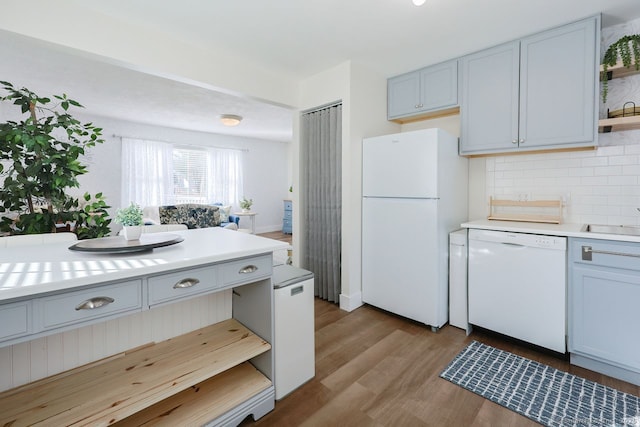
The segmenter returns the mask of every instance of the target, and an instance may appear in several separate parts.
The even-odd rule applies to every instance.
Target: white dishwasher
[[[564,237],[486,230],[470,229],[468,239],[468,295],[469,323],[484,328],[562,353],[566,353],[566,255],[567,241]]]

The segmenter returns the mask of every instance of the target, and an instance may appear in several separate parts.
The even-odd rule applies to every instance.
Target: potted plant
[[[67,195],[69,187],[79,187],[78,176],[87,173],[87,168],[80,161],[87,148],[103,142],[101,138],[101,129],[90,123],[83,124],[69,113],[70,107],[83,107],[79,103],[63,95],[54,95],[55,100],[40,96],[25,88],[18,89],[8,82],[0,81],[0,87],[7,93],[0,97],[0,101],[7,101],[19,107],[27,117],[20,121],[9,120],[0,124],[0,174],[4,177],[0,192],[0,214],[0,231],[16,234],[34,234],[55,232],[60,229],[81,230],[80,238],[101,237],[109,233],[109,220],[106,210],[107,206],[100,193],[95,196],[95,201],[84,207],[80,206],[78,199]],[[93,197],[85,193],[85,202]]]
[[[246,212],[250,211],[250,209],[253,203],[253,200],[251,199],[246,199],[244,196],[243,198],[240,202],[240,206],[242,210],[242,212]]]
[[[620,58],[624,66],[628,68],[633,64],[636,70],[640,70],[640,33],[633,35],[628,35],[624,36],[609,46],[605,53],[602,61],[603,71],[601,74],[602,90],[602,96],[603,102],[606,102],[608,91],[608,68],[616,64]]]
[[[131,202],[131,205],[117,210],[116,215],[115,222],[123,226],[123,235],[126,240],[138,240],[141,234],[143,221],[143,209],[138,205]]]

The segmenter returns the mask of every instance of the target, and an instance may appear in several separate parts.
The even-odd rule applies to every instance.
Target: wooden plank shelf
[[[492,220],[516,221],[525,222],[550,223],[560,224],[562,220],[562,200],[536,200],[530,201],[504,200],[494,199],[490,197],[490,214],[487,219]],[[546,213],[537,213],[527,212],[531,210],[540,211],[544,210]],[[506,208],[502,212],[500,208]]]
[[[609,80],[617,78],[620,78],[640,73],[640,70],[636,70],[635,64],[632,64],[628,67],[624,66],[624,65],[620,59],[615,65],[607,68],[607,79]],[[604,73],[604,67],[600,64],[600,73]]]
[[[172,398],[185,399],[180,393],[186,390],[189,395],[191,388],[198,385],[207,390],[211,388],[210,378],[216,384],[223,383],[228,387],[238,389],[238,395],[229,400],[242,402],[271,385],[271,381],[257,371],[251,373],[250,383],[260,384],[255,387],[245,385],[247,366],[229,372],[229,370],[270,349],[271,345],[256,335],[233,318],[156,344],[150,345],[110,358],[104,362],[78,368],[4,392],[0,394],[0,425],[25,426],[40,423],[51,425],[111,425],[146,409],[162,402],[163,407],[171,407]],[[209,411],[199,410],[199,417],[213,419],[217,417],[220,410],[209,402]],[[176,415],[172,420],[173,425],[184,425]],[[263,377],[258,381],[254,378],[256,374]],[[241,378],[239,383],[234,383],[233,378]],[[220,396],[223,403],[228,396]],[[223,373],[227,375],[216,378]]]
[[[212,420],[217,418],[246,400],[248,396],[254,396],[273,384],[253,366],[248,361],[199,384],[191,387],[168,399],[160,402],[113,425],[118,427],[147,425],[162,426],[190,426],[203,425]]]
[[[633,116],[621,117],[606,119],[602,119],[598,121],[599,132],[604,133],[615,131],[631,130],[636,129],[640,129],[640,115]]]

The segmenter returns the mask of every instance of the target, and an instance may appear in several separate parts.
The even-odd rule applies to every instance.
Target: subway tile
[[[608,164],[608,157],[594,157],[586,158],[581,160],[581,166],[583,167],[596,166],[607,166]]]
[[[630,186],[637,185],[638,183],[638,177],[636,176],[609,176],[608,179],[608,185],[612,185],[617,186],[615,185]]]
[[[609,157],[609,165],[635,165],[639,164],[640,156],[636,155],[627,155],[623,156],[613,156]]]
[[[597,176],[615,176],[622,175],[622,170],[623,172],[622,166],[606,166],[602,167],[595,167],[594,170],[594,175]]]

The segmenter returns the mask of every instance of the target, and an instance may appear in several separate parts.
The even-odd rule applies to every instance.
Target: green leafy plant
[[[253,200],[251,199],[246,199],[244,196],[243,198],[240,202],[240,205],[241,209],[246,209],[246,210],[250,209],[253,203]]]
[[[79,206],[80,209],[73,211],[73,221],[75,221],[75,231],[79,239],[86,239],[102,237],[110,234],[110,226],[111,220],[108,215],[107,209],[111,207],[106,204],[103,193],[97,193],[93,198],[88,192],[83,195],[84,203]]]
[[[142,225],[143,221],[143,211],[141,207],[137,204],[131,203],[131,205],[125,208],[117,209],[116,215],[115,222],[124,226],[138,226]]]
[[[603,102],[606,102],[608,91],[608,68],[615,65],[620,57],[624,66],[628,68],[632,65],[632,60],[636,70],[640,70],[640,34],[636,34],[634,35],[627,35],[622,37],[610,46],[605,53],[602,61],[603,71],[601,74],[602,90],[602,96]]]
[[[81,208],[78,199],[68,195],[67,190],[72,187],[79,187],[78,176],[86,173],[88,168],[79,161],[86,149],[102,142],[101,129],[90,123],[83,124],[68,112],[71,107],[83,108],[81,104],[65,95],[54,95],[54,101],[46,97],[41,97],[26,88],[16,88],[10,82],[0,81],[0,85],[6,94],[0,97],[0,101],[7,101],[19,107],[27,117],[20,121],[8,121],[0,124],[0,176],[4,177],[0,195],[0,213],[7,213],[0,218],[0,230],[14,234],[28,234],[56,232],[56,224],[73,222],[82,229],[81,235],[100,237],[109,233],[106,205],[101,194],[87,207]],[[92,197],[85,195],[85,202]]]

